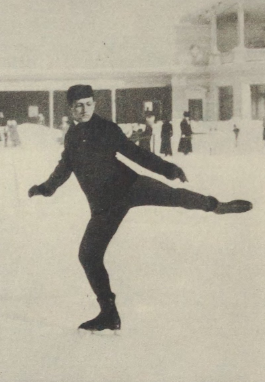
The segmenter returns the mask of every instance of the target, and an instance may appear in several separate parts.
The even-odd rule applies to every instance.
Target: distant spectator
[[[4,128],[4,137],[5,147],[9,146],[8,145],[9,140],[10,136],[10,129],[12,129],[12,120],[7,120],[6,125]]]
[[[10,141],[11,141],[13,146],[19,146],[21,144],[19,136],[17,129],[17,122],[14,120],[9,120],[7,124],[8,128],[9,135]]]
[[[61,145],[62,144],[64,144],[65,136],[69,128],[70,124],[67,116],[63,116],[62,118],[62,122],[60,126],[60,127],[62,131]]]
[[[38,116],[38,124],[41,125],[45,125],[45,118],[43,114],[41,113],[39,113]]]
[[[0,112],[0,126],[5,126],[6,125],[6,121],[4,115],[4,113],[2,112]]]
[[[5,126],[4,127],[3,133],[4,137],[4,146],[7,147],[8,145],[8,126],[7,125]]]
[[[184,117],[180,125],[181,131],[181,137],[179,143],[178,152],[182,152],[185,156],[186,155],[193,151],[192,150],[192,136],[193,132],[191,128],[190,121],[190,113],[186,111],[183,115]]]
[[[238,125],[234,124],[233,129],[233,131],[235,135],[235,146],[237,146],[238,137],[240,130],[237,126]]]
[[[265,140],[265,115],[263,118],[263,140]]]
[[[161,135],[161,147],[160,152],[161,154],[165,154],[165,156],[169,155],[172,156],[171,138],[173,135],[173,130],[172,125],[169,121],[165,121],[162,126]]]
[[[6,125],[6,121],[4,117],[4,113],[2,112],[0,112],[0,141],[2,141],[4,136],[4,128]]]
[[[140,132],[139,139],[139,146],[144,149],[150,152],[151,152],[151,141],[153,130],[153,128],[152,127],[155,121],[155,117],[153,113],[149,112],[146,115],[146,127],[144,131]]]
[[[140,129],[138,123],[137,125],[133,125],[132,128],[132,133],[130,137],[130,140],[134,142],[135,144],[139,145],[139,137],[140,131],[139,131]]]

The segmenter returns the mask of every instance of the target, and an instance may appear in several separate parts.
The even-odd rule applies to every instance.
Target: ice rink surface
[[[22,125],[19,129],[23,145],[17,148],[0,146],[1,260],[0,274],[1,282],[0,382],[7,382],[261,382],[265,381],[265,262],[264,258],[265,228],[265,182],[264,169],[265,149],[260,130],[250,128],[240,132],[238,147],[234,146],[234,137],[231,131],[207,131],[206,135],[195,136],[193,141],[194,153],[185,157],[177,152],[178,138],[173,136],[173,161],[184,169],[189,180],[184,186],[177,181],[171,182],[154,175],[174,187],[183,187],[228,201],[235,198],[244,198],[253,201],[254,209],[247,214],[218,216],[211,213],[159,207],[139,207],[130,211],[108,249],[105,261],[111,279],[112,289],[117,295],[117,305],[122,321],[122,331],[116,336],[109,332],[94,335],[76,330],[80,323],[94,317],[98,312],[98,307],[78,260],[78,247],[90,215],[86,199],[73,177],[50,198],[36,197],[29,200],[27,193],[29,187],[47,179],[58,161],[62,147],[56,141],[57,132],[32,125]],[[136,166],[142,173],[149,173]]]

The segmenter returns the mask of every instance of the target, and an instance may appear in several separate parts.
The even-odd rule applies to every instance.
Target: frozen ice
[[[122,330],[118,337],[109,332],[94,335],[76,330],[80,323],[94,317],[98,312],[98,307],[77,257],[79,244],[90,214],[86,200],[73,176],[50,198],[36,197],[29,199],[27,195],[28,188],[46,180],[59,159],[62,148],[57,140],[61,133],[42,126],[26,124],[19,126],[22,147],[0,147],[1,255],[1,325],[0,382],[88,382],[147,382],[220,382],[262,382],[265,378],[264,366],[265,338],[265,276],[264,243],[265,239],[264,162],[265,149],[260,125],[253,123],[240,126],[238,147],[235,147],[231,123],[214,125],[210,123],[198,124],[193,128],[207,134],[195,135],[193,141],[194,153],[187,156],[177,153],[178,139],[178,125],[172,138],[174,155],[171,159],[185,170],[190,183],[183,185],[177,181],[171,182],[140,168],[121,157],[140,173],[149,174],[175,187],[183,187],[217,197],[224,202],[238,197],[253,201],[254,209],[247,214],[218,216],[210,213],[180,209],[152,207],[139,207],[130,211],[108,248],[105,262],[109,272],[113,291],[117,294],[117,304],[122,320]],[[159,134],[155,150],[159,151]]]

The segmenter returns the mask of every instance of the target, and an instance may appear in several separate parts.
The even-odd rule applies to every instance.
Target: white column
[[[111,98],[112,114],[112,121],[115,122],[116,122],[116,89],[114,88],[112,89],[111,90]]]
[[[238,47],[244,49],[245,47],[245,26],[244,11],[243,4],[240,2],[239,1],[237,5],[238,7],[238,12],[237,10],[238,18]]]
[[[245,61],[245,29],[244,10],[243,3],[239,2],[237,4],[237,10],[238,20],[237,24],[238,36],[238,45],[235,49],[235,62],[241,62]]]
[[[217,17],[215,9],[212,9],[211,14],[211,53],[213,54],[217,54],[219,53],[217,45]]]
[[[172,119],[173,123],[175,123],[181,119],[182,119],[184,111],[188,110],[188,101],[186,98],[186,90],[188,86],[186,77],[183,75],[174,75],[176,76],[172,76],[171,84],[172,88]]]
[[[211,56],[210,63],[213,64],[219,64],[220,62],[220,53],[218,49],[218,39],[217,20],[217,16],[215,8],[212,8],[211,13]]]
[[[54,126],[54,94],[53,90],[50,90],[49,93],[49,122],[50,128],[53,128]]]

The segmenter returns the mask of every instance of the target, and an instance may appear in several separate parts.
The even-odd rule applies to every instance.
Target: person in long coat
[[[161,133],[161,147],[160,152],[161,154],[165,154],[165,156],[169,155],[172,156],[171,138],[173,135],[173,130],[172,125],[169,121],[165,121],[162,126]]]
[[[186,155],[193,151],[192,150],[192,134],[193,134],[190,123],[190,113],[188,112],[184,112],[183,116],[184,116],[183,120],[182,120],[180,125],[181,133],[181,137],[179,143],[178,152],[182,152],[185,156]]]
[[[36,195],[42,195],[48,197],[54,194],[57,188],[64,184],[69,178],[73,172],[88,200],[91,210],[91,218],[88,224],[80,246],[79,258],[92,289],[96,295],[100,306],[100,313],[95,318],[80,325],[80,329],[92,331],[98,331],[106,329],[115,330],[121,328],[121,322],[115,302],[115,295],[111,289],[109,277],[104,264],[104,255],[109,243],[116,232],[123,219],[131,208],[147,205],[181,207],[188,209],[197,209],[207,212],[211,211],[220,214],[235,212],[244,212],[252,208],[251,203],[246,201],[233,201],[229,203],[222,203],[212,196],[206,196],[181,188],[174,188],[149,177],[138,174],[125,164],[118,160],[115,154],[120,153],[145,168],[172,180],[179,179],[182,183],[187,181],[185,174],[181,168],[141,148],[128,139],[117,124],[106,120],[94,113],[95,107],[93,91],[90,85],[76,85],[69,88],[67,96],[68,103],[74,120],[65,137],[65,147],[58,165],[48,179],[42,184],[32,186],[28,192],[29,197]]]
[[[152,126],[147,122],[146,125],[145,130],[140,129],[139,132],[139,146],[143,149],[147,150],[147,151],[151,152],[151,140],[153,132]]]
[[[9,128],[9,136],[12,143],[15,147],[20,145],[21,143],[17,128],[17,122],[14,120],[13,119],[10,123]]]
[[[21,143],[19,135],[17,129],[17,122],[14,120],[9,120],[8,119],[6,128],[4,132],[5,138],[5,146],[9,145],[8,144],[8,140],[10,140],[13,146],[15,147],[20,145]]]

